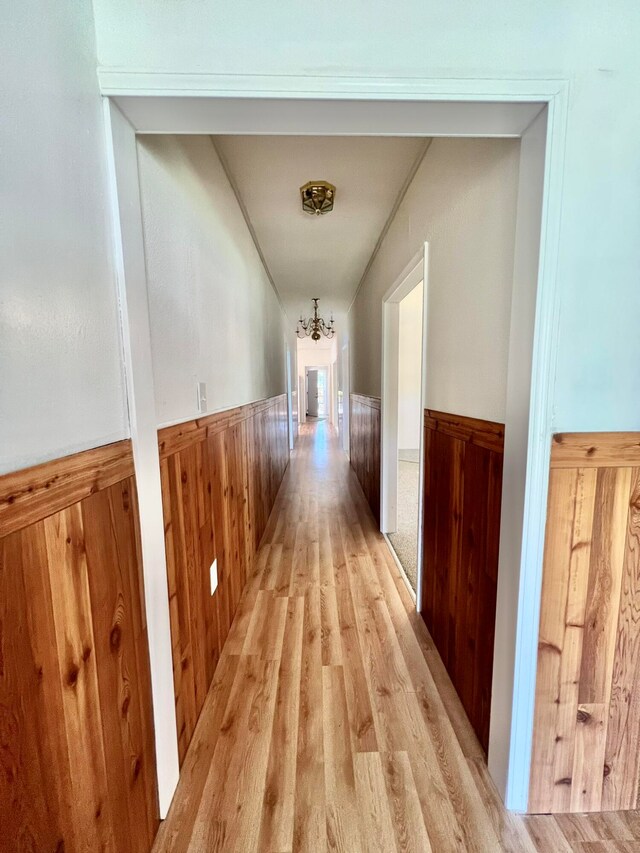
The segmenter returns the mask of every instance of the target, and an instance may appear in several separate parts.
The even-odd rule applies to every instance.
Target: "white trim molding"
[[[564,78],[492,78],[488,77],[466,78],[385,77],[346,75],[293,75],[227,74],[183,72],[162,72],[139,69],[121,69],[105,67],[98,68],[98,79],[102,94],[112,96],[131,95],[221,97],[258,97],[277,96],[306,98],[313,97],[326,97],[332,99],[339,97],[370,96],[374,100],[397,99],[416,96],[430,100],[444,100],[448,99],[480,101],[497,100],[511,103],[537,101],[547,102],[566,88],[567,82]]]
[[[134,130],[112,101],[105,100],[104,107],[111,205],[129,413],[139,509],[145,602],[148,633],[160,819],[166,817],[179,777],[179,767],[167,572],[152,362],[146,275],[136,147]]]

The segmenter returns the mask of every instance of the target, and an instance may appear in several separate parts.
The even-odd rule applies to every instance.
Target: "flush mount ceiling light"
[[[318,306],[319,298],[313,298],[312,300],[314,307],[314,316],[303,321],[302,314],[297,324],[296,333],[298,338],[303,338],[311,335],[311,339],[316,342],[319,341],[322,335],[329,339],[334,337],[335,332],[333,315],[328,324],[318,314]]]
[[[303,211],[312,215],[322,215],[329,212],[333,209],[336,189],[331,183],[324,181],[310,181],[304,185],[300,189]]]

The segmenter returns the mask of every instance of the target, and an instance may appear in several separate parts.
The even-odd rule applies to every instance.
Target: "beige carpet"
[[[414,591],[416,590],[417,562],[419,487],[419,466],[418,461],[406,461],[407,452],[402,450],[398,468],[398,528],[396,532],[389,535],[389,539]]]

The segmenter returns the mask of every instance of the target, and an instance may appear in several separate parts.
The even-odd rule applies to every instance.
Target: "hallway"
[[[321,5],[190,0],[27,0],[4,4],[1,157],[0,416],[0,853],[82,853],[367,851],[640,853],[640,206],[636,187],[640,164],[640,5],[513,0],[477,4],[407,1],[366,9],[356,0]]]
[[[288,851],[488,851],[597,851],[635,850],[636,814],[522,818],[505,812],[485,769],[484,757],[391,556],[370,515],[358,485],[332,431],[325,421],[303,426],[259,553],[256,572],[248,582],[183,767],[180,782],[169,814],[158,835],[154,851],[255,851],[277,853]]]

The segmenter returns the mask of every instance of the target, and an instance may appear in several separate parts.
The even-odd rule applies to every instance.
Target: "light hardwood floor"
[[[400,851],[519,851],[603,853],[640,851],[640,816],[636,812],[590,815],[520,817],[506,812],[487,774],[484,756],[439,658],[345,458],[328,424],[304,425],[259,552],[256,570],[244,593],[183,766],[180,782],[169,814],[158,835],[154,851],[217,851],[249,853]]]

